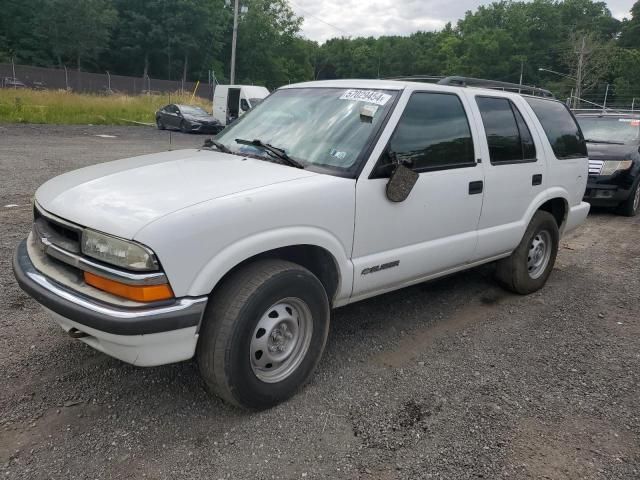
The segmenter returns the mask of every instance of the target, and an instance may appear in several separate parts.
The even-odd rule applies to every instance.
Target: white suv
[[[498,278],[508,289],[524,295],[542,288],[553,268],[560,236],[584,221],[590,206],[582,201],[587,179],[587,156],[583,135],[566,105],[552,99],[481,88],[383,80],[346,80],[305,83],[281,88],[202,149],[165,152],[91,166],[56,177],[36,190],[33,230],[15,251],[14,271],[20,286],[42,304],[70,335],[107,354],[136,365],[151,366],[197,358],[202,375],[211,390],[233,404],[249,408],[266,408],[288,398],[311,376],[324,350],[332,308],[496,260]]]

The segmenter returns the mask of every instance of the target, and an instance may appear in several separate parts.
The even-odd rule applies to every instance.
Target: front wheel
[[[632,217],[636,215],[640,212],[640,178],[636,183],[629,196],[625,201],[620,204],[618,211],[621,215]]]
[[[261,260],[243,267],[232,274],[212,297],[205,316],[197,350],[197,358],[201,374],[210,390],[225,400],[237,406],[252,409],[269,408],[291,397],[312,375],[323,352],[328,332],[330,311],[328,298],[322,283],[308,270],[296,264],[280,260]]]
[[[535,292],[544,286],[553,268],[557,254],[559,241],[559,230],[555,218],[549,213],[545,211],[537,211],[533,217],[519,245],[509,257],[498,261],[497,265],[496,276],[498,280],[506,289],[519,294],[527,294]]]

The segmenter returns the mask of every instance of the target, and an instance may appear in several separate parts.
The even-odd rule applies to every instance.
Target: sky
[[[492,0],[288,0],[295,13],[305,18],[301,34],[305,37],[322,43],[330,38],[344,36],[357,36],[406,35],[419,30],[425,31],[441,29],[448,21],[454,23],[469,10],[475,10],[478,6],[491,3]],[[613,15],[620,19],[630,16],[629,12],[635,0],[607,0],[606,2]]]

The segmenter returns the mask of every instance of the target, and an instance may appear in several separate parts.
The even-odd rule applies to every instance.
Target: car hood
[[[160,217],[202,202],[279,183],[288,182],[319,174],[270,162],[207,150],[180,150],[142,156],[100,164],[69,172],[49,180],[38,189],[35,196],[38,203],[44,210],[74,223],[125,238],[132,239],[141,228]]]
[[[635,158],[638,154],[638,146],[630,144],[618,145],[619,144],[588,143],[587,146],[589,159],[598,160],[622,160]]]

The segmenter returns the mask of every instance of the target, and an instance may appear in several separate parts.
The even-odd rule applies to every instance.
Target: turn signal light
[[[174,297],[171,287],[167,284],[153,285],[145,285],[135,286],[125,284],[93,274],[89,272],[84,272],[84,279],[87,284],[104,291],[120,297],[139,302],[149,302],[170,299]]]

